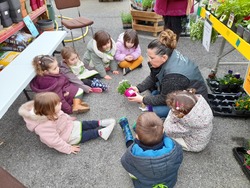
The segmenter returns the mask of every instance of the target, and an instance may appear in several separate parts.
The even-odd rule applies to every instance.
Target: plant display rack
[[[153,33],[153,36],[157,36],[157,33],[162,31],[164,28],[164,26],[159,25],[159,22],[163,21],[163,17],[155,13],[156,12],[143,11],[131,9],[131,14],[133,18],[132,26],[134,30],[137,30],[151,32]],[[150,25],[144,24],[141,22],[150,22],[154,24],[152,25]]]
[[[7,28],[4,28],[4,29],[0,31],[0,43],[1,43],[7,39],[18,31],[22,29],[22,28],[26,26],[25,25],[23,21],[15,24],[14,24]],[[41,15],[47,11],[46,6],[46,4],[44,4],[44,5],[36,10],[31,12],[29,15],[32,21],[34,20]]]
[[[219,64],[231,64],[229,63],[220,63],[221,58],[233,51],[235,49],[236,49],[248,60],[250,60],[250,44],[245,41],[244,39],[239,36],[233,31],[221,22],[208,11],[203,7],[199,7],[197,12],[198,16],[201,16],[202,18],[206,18],[212,23],[212,27],[219,33],[220,33],[223,38],[223,39],[219,52],[217,60],[215,67],[210,72],[216,74],[218,69]],[[225,43],[226,41],[230,43],[231,44],[233,48],[227,52],[226,52],[223,54],[222,55],[225,45]],[[243,64],[240,62],[238,63],[233,63],[236,64]]]

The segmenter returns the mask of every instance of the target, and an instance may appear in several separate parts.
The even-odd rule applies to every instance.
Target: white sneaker
[[[112,118],[108,118],[110,119],[104,119],[99,121],[99,126],[106,127],[112,124],[116,124],[116,120]]]
[[[113,123],[108,126],[104,128],[98,130],[98,132],[99,136],[105,140],[107,140],[112,132],[115,125],[115,123]]]

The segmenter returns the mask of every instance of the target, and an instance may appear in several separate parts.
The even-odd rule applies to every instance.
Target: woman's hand
[[[118,70],[111,72],[116,75],[120,74],[119,73],[119,71]]]
[[[129,88],[131,88],[137,93],[139,93],[139,91],[137,87],[136,86],[132,86]]]
[[[107,75],[103,77],[105,78],[103,79],[109,80],[113,79],[108,75]]]
[[[76,154],[80,151],[80,146],[76,145],[72,145],[71,148],[71,153]]]
[[[143,99],[143,96],[139,95],[141,94],[136,93],[136,96],[132,97],[127,97],[129,101],[134,102],[142,103]]]

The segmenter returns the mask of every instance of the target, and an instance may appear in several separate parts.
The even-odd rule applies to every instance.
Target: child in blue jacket
[[[136,137],[133,144],[128,147],[125,153],[121,158],[121,162],[126,171],[129,173],[132,178],[133,182],[135,188],[150,188],[160,186],[166,186],[169,188],[173,188],[177,181],[178,170],[183,159],[183,152],[181,146],[170,138],[164,135],[163,128],[163,123],[161,119],[153,112],[145,112],[138,117],[136,124],[135,133],[136,131]],[[124,122],[120,122],[119,121],[120,125]]]

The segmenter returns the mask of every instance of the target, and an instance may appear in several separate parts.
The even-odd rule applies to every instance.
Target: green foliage
[[[226,85],[233,84],[242,85],[244,81],[240,76],[240,74],[238,73],[233,74],[233,72],[234,71],[230,70],[227,72],[229,73],[223,76],[225,77],[217,79],[221,85]]]
[[[131,87],[131,85],[129,81],[127,80],[121,80],[123,81],[119,82],[117,89],[118,93],[122,94],[123,95],[126,89],[129,89],[127,88]]]
[[[143,8],[146,9],[152,8],[152,3],[153,5],[154,0],[143,0],[142,3]]]
[[[190,29],[190,36],[191,40],[196,41],[202,41],[203,39],[204,22],[204,19],[201,18],[199,19],[195,22],[191,22]],[[212,28],[211,43],[214,43],[218,37],[218,33],[213,29]]]
[[[230,13],[233,13],[235,17],[236,25],[236,26],[240,23],[241,23],[244,17],[249,15],[250,5],[250,1],[248,0],[220,0],[221,2],[221,3],[216,12],[216,13],[221,15],[224,14],[228,17]]]
[[[250,155],[248,154],[244,154],[245,161],[244,165],[250,166]]]
[[[250,96],[246,95],[241,97],[235,101],[235,108],[238,110],[245,110],[250,111]]]
[[[127,24],[131,24],[132,22],[132,15],[129,13],[122,12],[121,15],[122,23]]]

